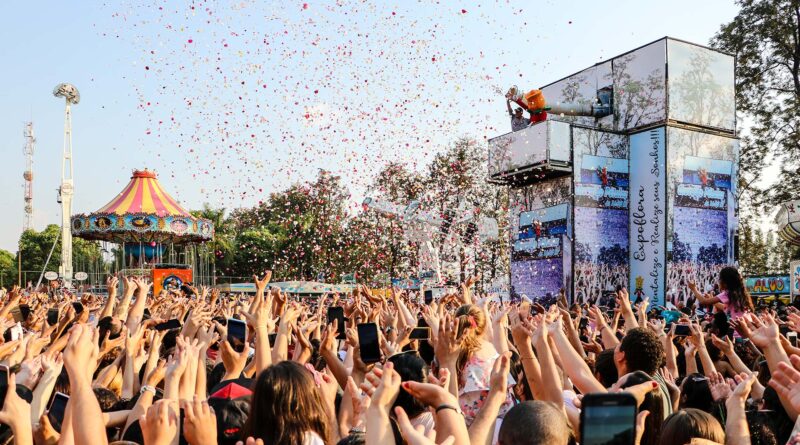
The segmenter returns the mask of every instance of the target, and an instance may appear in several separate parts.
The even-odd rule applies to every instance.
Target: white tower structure
[[[23,175],[24,179],[24,215],[23,230],[33,229],[33,190],[32,186],[33,180],[33,169],[32,171],[35,140],[32,122],[27,122],[24,129],[25,145],[23,150],[26,160],[26,168]]]
[[[73,171],[71,117],[71,105],[79,103],[80,97],[77,88],[67,83],[63,83],[56,86],[53,92],[55,97],[63,97],[65,101],[65,113],[64,136],[62,163],[62,179],[58,194],[58,202],[62,204],[62,229],[61,238],[62,242],[61,257],[61,264],[59,268],[59,272],[67,287],[71,284],[73,272],[72,263],[72,241],[70,221],[73,192]]]

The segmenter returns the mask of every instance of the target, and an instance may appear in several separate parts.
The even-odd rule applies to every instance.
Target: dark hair
[[[564,445],[568,444],[571,438],[571,431],[563,411],[559,409],[552,402],[536,401],[526,401],[516,405],[505,415],[498,434],[498,445],[524,445],[543,444]]]
[[[114,323],[114,317],[110,316],[105,316],[99,320],[97,325],[98,329],[98,341],[101,345],[104,339],[107,332],[111,333],[109,339],[114,339],[118,337],[122,329],[123,323]]]
[[[650,391],[645,395],[644,400],[639,407],[639,411],[646,410],[650,412],[645,421],[645,427],[641,442],[641,445],[654,445],[658,443],[665,412],[665,402],[663,392],[660,388]],[[624,389],[642,383],[655,381],[651,376],[642,371],[636,371],[627,375],[625,381],[621,383],[620,387]]]
[[[337,445],[365,445],[366,443],[365,438],[365,434],[360,432],[354,432],[340,439]]]
[[[102,412],[108,412],[117,406],[119,399],[116,394],[112,391],[106,388],[100,387],[94,387],[93,390],[95,396],[100,406]]]
[[[397,354],[387,359],[394,364],[394,369],[400,376],[403,382],[407,381],[426,382],[425,376],[426,364],[416,353],[409,352]],[[402,407],[410,418],[416,417],[426,411],[426,405],[421,402],[409,394],[405,389],[401,387],[396,400],[393,406],[398,406]]]
[[[744,280],[735,267],[727,266],[721,269],[719,277],[721,282],[724,286],[728,294],[730,305],[734,308],[741,311],[753,311],[754,307],[751,297],[744,284]]]
[[[310,372],[297,363],[290,361],[282,361],[269,367],[260,373],[254,386],[251,401],[251,409],[244,430],[243,437],[251,436],[272,445],[283,444],[299,444],[304,442],[306,434],[314,432],[320,436],[325,443],[330,443],[330,420],[319,391]]]
[[[711,412],[713,401],[708,378],[698,373],[693,373],[685,377],[681,387],[681,395],[680,408],[693,408],[708,412]]]
[[[724,430],[717,419],[708,413],[698,409],[688,408],[676,412],[672,414],[664,420],[661,430],[660,445],[685,444],[689,443],[694,438],[700,438],[712,441],[721,444],[725,443],[725,435]]]
[[[614,349],[607,349],[602,351],[596,356],[595,363],[595,373],[602,385],[607,388],[613,385],[619,378],[617,369],[614,360]]]
[[[657,336],[650,329],[644,328],[635,328],[628,331],[621,341],[618,349],[625,354],[625,359],[628,372],[639,371],[652,375],[661,367],[664,357],[663,345]]]

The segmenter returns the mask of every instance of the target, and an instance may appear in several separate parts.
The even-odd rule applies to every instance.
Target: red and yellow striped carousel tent
[[[80,214],[72,217],[72,232],[74,236],[91,240],[99,240],[120,243],[170,243],[175,244],[204,242],[213,239],[214,229],[211,221],[193,216],[165,191],[159,182],[155,172],[146,169],[134,171],[129,183],[115,198],[97,211],[90,214]]]

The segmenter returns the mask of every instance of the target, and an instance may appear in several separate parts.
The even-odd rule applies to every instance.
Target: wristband
[[[452,410],[459,414],[463,416],[463,413],[460,408],[458,408],[448,404],[442,404],[437,407],[435,411],[437,414],[442,410]]]
[[[140,394],[142,394],[145,392],[150,392],[155,396],[157,393],[156,388],[152,387],[154,386],[147,385],[143,385],[140,390]]]

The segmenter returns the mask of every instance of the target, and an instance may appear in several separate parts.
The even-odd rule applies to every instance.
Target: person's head
[[[687,375],[681,384],[680,398],[679,405],[682,409],[687,408],[692,408],[710,412],[713,402],[713,398],[710,389],[708,378],[701,374],[697,373]]]
[[[394,369],[400,376],[403,382],[408,381],[425,382],[426,365],[423,359],[414,351],[409,351],[392,356],[387,360],[394,364]],[[426,406],[408,393],[405,389],[401,388],[396,400],[393,406],[398,406],[402,407],[410,418],[414,418],[426,411]]]
[[[251,410],[246,424],[244,437],[250,436],[261,439],[270,444],[295,443],[303,443],[306,434],[314,432],[320,436],[325,443],[329,443],[330,431],[328,419],[323,401],[310,372],[295,362],[285,361],[273,365],[261,372],[256,380],[251,401]]]
[[[122,320],[111,316],[107,316],[102,318],[98,322],[98,333],[99,341],[101,345],[107,333],[109,334],[109,339],[112,340],[118,338],[121,332],[123,325]]]
[[[498,440],[498,445],[567,445],[571,438],[571,430],[566,417],[553,403],[541,401],[526,401],[516,405],[506,413],[499,431]]]
[[[521,118],[523,115],[523,110],[521,107],[517,107],[514,111],[514,116],[518,118]]]
[[[704,439],[721,444],[725,444],[725,435],[724,430],[717,419],[708,413],[699,409],[687,408],[676,412],[667,417],[662,426],[660,439],[658,443],[662,445],[687,444],[693,439],[697,438]]]
[[[597,356],[595,362],[595,369],[594,373],[599,382],[605,387],[608,388],[618,380],[618,375],[616,366],[614,360],[614,349],[607,349],[600,352]]]
[[[721,290],[727,291],[730,303],[733,307],[739,310],[748,310],[753,311],[754,307],[750,296],[744,284],[744,280],[735,267],[727,266],[721,269],[719,276],[719,285]]]
[[[650,375],[654,375],[657,370],[661,367],[664,355],[663,347],[661,342],[654,332],[646,328],[635,328],[628,331],[619,344],[615,347],[614,358],[617,369],[618,375],[622,375],[637,371],[642,371]]]
[[[644,431],[640,445],[653,445],[657,444],[661,429],[665,416],[664,396],[660,388],[656,388],[646,393],[643,401],[639,407],[639,411],[646,410],[650,413],[646,418]],[[637,371],[622,376],[614,386],[623,389],[640,384],[648,382],[656,382],[651,376],[642,371]]]
[[[460,371],[465,365],[470,356],[482,347],[482,339],[486,330],[486,319],[483,311],[475,305],[469,304],[460,306],[456,311],[457,337],[460,341],[461,351],[457,363],[457,369]]]
[[[100,387],[94,387],[93,390],[95,396],[100,406],[102,412],[107,412],[112,411],[118,405],[119,399],[115,393],[111,390],[106,388]]]

